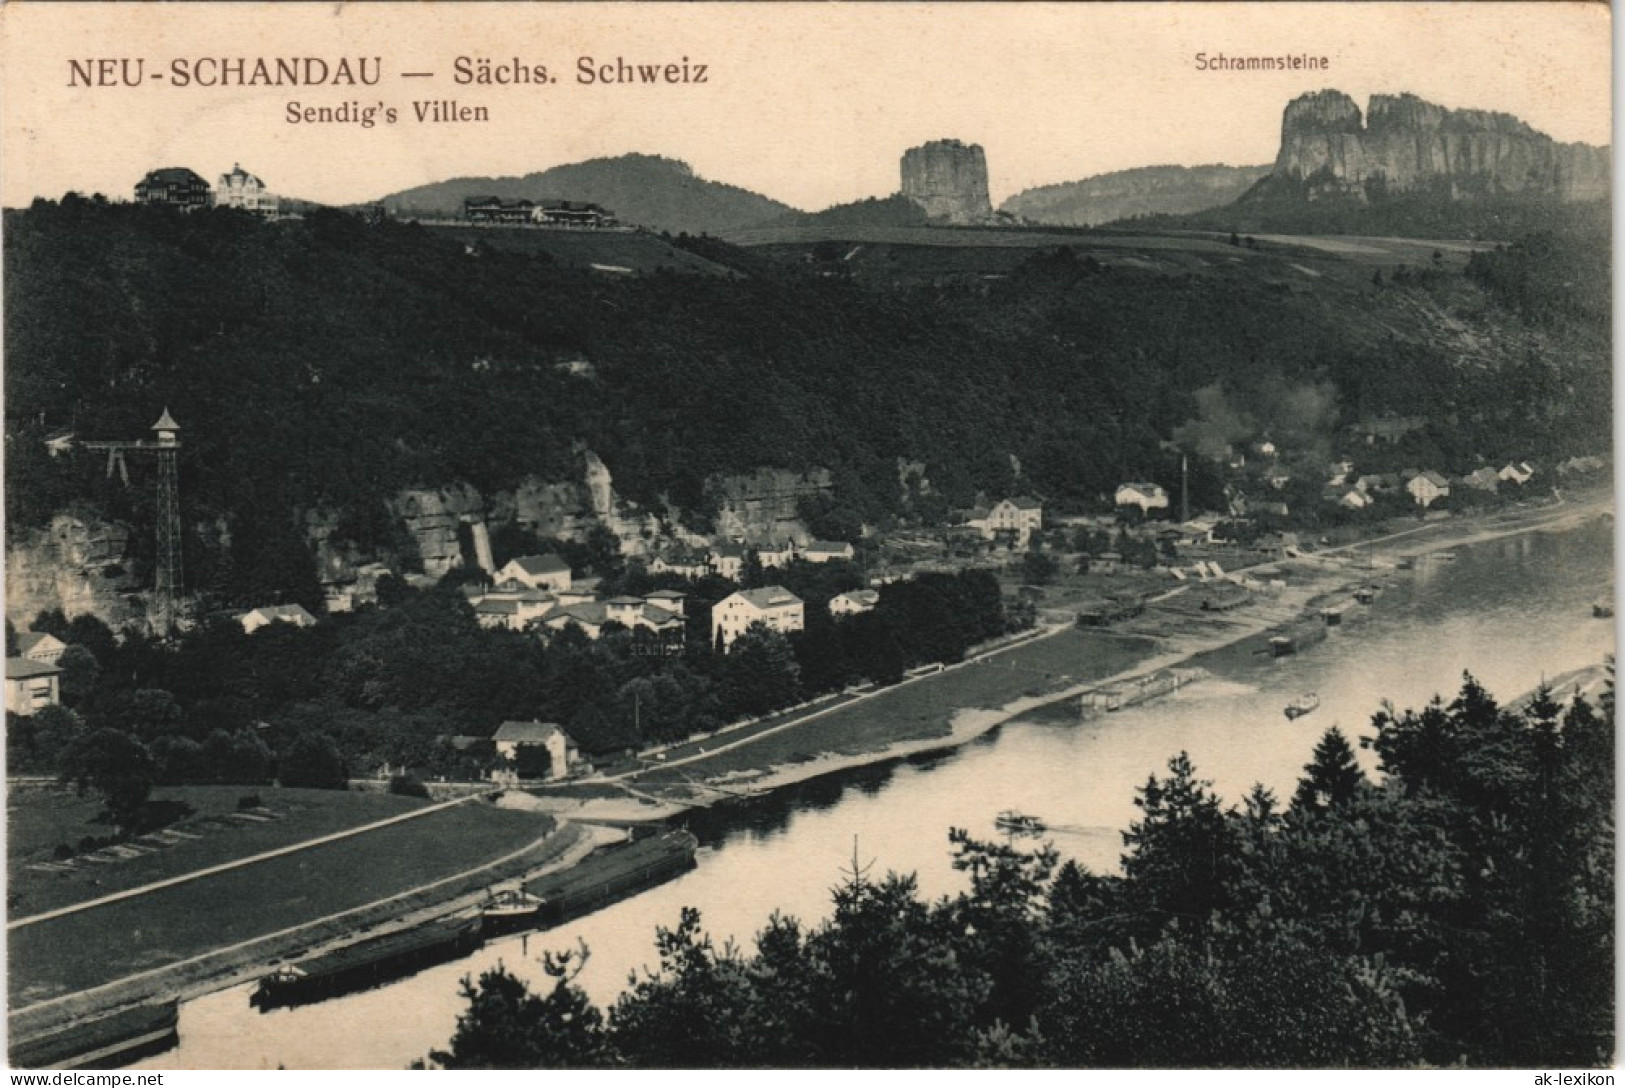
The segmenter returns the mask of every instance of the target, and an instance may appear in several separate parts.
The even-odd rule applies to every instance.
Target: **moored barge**
[[[250,1002],[263,1010],[310,1003],[377,986],[407,976],[425,968],[462,957],[477,949],[482,943],[480,918],[461,917],[433,922],[401,931],[385,934],[287,964],[263,977]]]
[[[146,1004],[120,1010],[112,1014],[67,1025],[31,1038],[11,1040],[9,1051],[11,1065],[16,1068],[73,1070],[117,1068],[172,1048],[177,1043],[178,1001],[169,1001],[159,1004]]]
[[[544,924],[555,925],[586,914],[598,908],[669,880],[693,867],[698,840],[688,831],[674,829],[596,851],[568,870],[531,880],[525,887],[526,892],[542,900],[540,918]]]

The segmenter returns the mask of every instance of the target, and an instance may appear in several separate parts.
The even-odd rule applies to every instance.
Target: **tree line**
[[[61,660],[63,705],[8,719],[7,751],[14,771],[56,773],[88,785],[99,777],[81,768],[133,768],[146,784],[282,782],[286,785],[343,787],[348,777],[390,769],[424,776],[477,777],[495,761],[486,744],[483,763],[453,737],[489,738],[502,721],[539,719],[561,723],[585,753],[602,754],[709,732],[741,717],[766,714],[857,682],[894,683],[914,664],[961,660],[967,649],[1010,629],[997,582],[989,571],[928,575],[882,587],[872,613],[832,619],[825,597],[862,583],[850,565],[798,563],[770,575],[806,596],[805,630],[788,635],[754,626],[723,654],[710,644],[709,607],[738,587],[718,577],[691,583],[633,566],[607,583],[615,591],[680,586],[687,594],[688,638],[678,652],[644,632],[611,623],[596,641],[573,625],[554,635],[479,625],[457,576],[423,591],[390,577],[380,587],[381,604],[305,628],[276,622],[247,635],[233,615],[217,615],[166,644],[132,631],[121,641],[95,618],[42,613],[32,627],[69,643]]]
[[[449,1068],[1152,1067],[1596,1067],[1614,1055],[1613,694],[1563,710],[1543,695],[1521,713],[1499,706],[1470,675],[1455,698],[1401,713],[1386,706],[1371,722],[1380,775],[1370,778],[1336,726],[1323,734],[1290,799],[1258,787],[1228,808],[1182,753],[1138,789],[1119,873],[1099,874],[1060,859],[1053,847],[979,841],[960,829],[948,837],[968,890],[927,902],[910,875],[875,876],[856,859],[833,891],[830,916],[813,924],[776,914],[763,925],[750,952],[713,940],[692,908],[657,933],[658,964],[601,1009],[574,984],[586,947],[546,956],[547,983],[536,991],[501,965],[463,982],[464,1013],[437,1063]]]

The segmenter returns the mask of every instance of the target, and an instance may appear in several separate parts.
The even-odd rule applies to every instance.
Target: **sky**
[[[212,181],[239,162],[280,194],[339,204],[373,199],[411,186],[458,176],[522,174],[595,157],[641,152],[685,159],[701,177],[741,186],[807,210],[897,191],[900,154],[930,139],[955,138],[985,147],[994,203],[1024,188],[1148,164],[1270,163],[1277,149],[1282,108],[1297,94],[1334,86],[1364,105],[1370,94],[1408,91],[1445,106],[1508,111],[1561,141],[1611,142],[1611,14],[1597,3],[840,4],[470,4],[116,5],[19,2],[0,5],[0,203],[10,207],[73,190],[125,198],[147,169],[186,165]],[[173,65],[212,58],[269,58],[381,58],[376,86],[177,86]],[[580,62],[683,65],[707,78],[652,86],[579,82]],[[458,57],[547,70],[547,85],[461,86],[453,80]],[[1326,57],[1326,71],[1202,71],[1196,57],[1200,54]],[[336,109],[347,102],[396,110],[396,124],[290,122],[288,109]],[[106,58],[143,62],[141,86],[83,86],[75,74]],[[485,122],[418,123],[413,104],[435,101],[486,109]]]

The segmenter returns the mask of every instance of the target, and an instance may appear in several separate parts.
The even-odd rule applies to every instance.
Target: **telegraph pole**
[[[1181,488],[1182,510],[1182,522],[1190,522],[1190,516],[1188,486],[1188,454],[1182,454],[1182,464],[1181,469],[1182,473]]]

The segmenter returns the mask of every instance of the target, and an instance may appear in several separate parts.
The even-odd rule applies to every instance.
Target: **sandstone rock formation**
[[[131,595],[134,580],[128,570],[129,529],[124,525],[72,512],[56,515],[47,528],[10,533],[6,550],[6,615],[23,631],[40,611],[60,609],[69,617],[91,614],[117,630],[144,619],[145,601]]]
[[[792,541],[806,544],[811,537],[799,516],[800,499],[833,490],[833,478],[827,469],[814,469],[804,473],[765,468],[748,475],[717,476],[706,480],[706,491],[717,500],[716,532],[722,535],[758,544]]]
[[[1306,185],[1309,198],[1342,194],[1364,199],[1376,187],[1392,194],[1436,186],[1458,199],[1484,193],[1521,193],[1570,201],[1607,197],[1611,170],[1607,149],[1581,144],[1561,144],[1509,114],[1443,108],[1408,94],[1372,96],[1365,117],[1349,95],[1325,89],[1293,100],[1284,111],[1281,145],[1272,177]]]
[[[901,161],[901,194],[922,207],[930,218],[956,224],[975,224],[992,220],[985,155],[982,146],[951,139],[931,142],[905,151]]]

